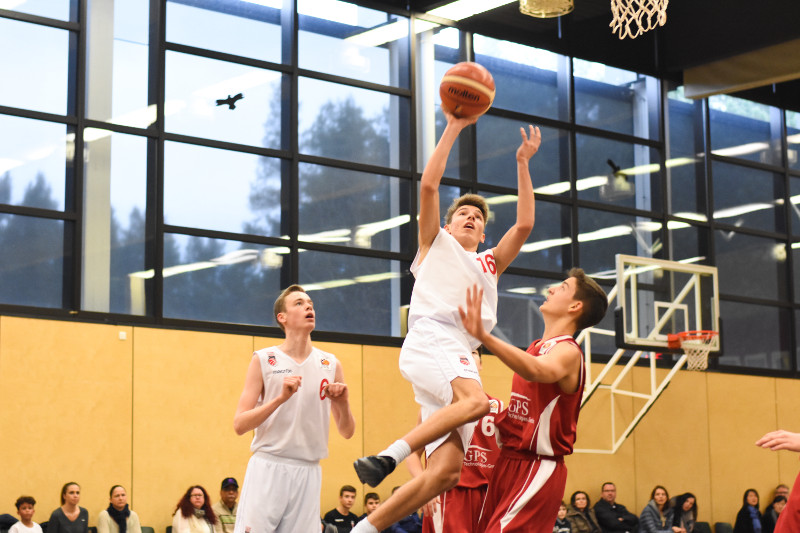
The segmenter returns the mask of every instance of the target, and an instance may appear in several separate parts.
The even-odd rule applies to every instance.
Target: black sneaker
[[[396,461],[392,458],[388,456],[368,456],[357,459],[354,463],[354,467],[360,481],[374,487],[380,484],[389,474],[393,472],[396,466]]]

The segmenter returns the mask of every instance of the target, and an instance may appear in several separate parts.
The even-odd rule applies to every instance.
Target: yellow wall
[[[128,487],[131,505],[145,524],[162,533],[180,496],[190,484],[202,483],[216,500],[221,479],[232,475],[242,482],[249,454],[250,436],[237,437],[232,429],[232,419],[252,350],[276,343],[276,338],[0,317],[0,468],[5,482],[0,485],[0,512],[13,512],[13,500],[25,493],[38,499],[36,521],[45,521],[57,504],[62,483],[74,480],[82,485],[82,505],[89,509],[91,525],[108,503],[107,490],[115,483]],[[765,432],[779,427],[800,430],[800,381],[781,379],[681,371],[616,454],[577,454],[568,458],[569,476],[565,497],[577,489],[586,490],[594,502],[599,498],[601,482],[612,479],[618,486],[618,500],[638,515],[655,484],[664,484],[673,496],[688,490],[697,495],[701,521],[733,521],[745,488],[755,487],[765,500],[778,482],[791,484],[798,470],[797,453],[761,451],[752,444]],[[408,430],[416,422],[417,410],[409,384],[402,379],[396,366],[399,349],[348,344],[317,343],[320,348],[335,353],[343,363],[358,431],[352,440],[343,440],[332,426],[329,458],[323,461],[322,512],[336,505],[339,486],[349,483],[360,488],[354,512],[360,513],[363,490],[351,468],[353,460],[365,453],[375,453]],[[609,397],[600,390],[582,412],[577,446],[586,448],[608,445]],[[483,381],[487,392],[506,401],[510,391],[510,372],[494,357],[484,357]],[[385,500],[393,487],[409,479],[402,466],[376,490]],[[637,368],[625,382],[638,391],[649,387],[648,371]],[[616,404],[617,421],[631,420],[638,399]]]

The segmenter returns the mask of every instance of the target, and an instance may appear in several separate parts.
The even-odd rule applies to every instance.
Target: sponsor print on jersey
[[[539,355],[543,355],[547,353],[558,343],[558,339],[549,339],[542,344],[539,349]]]
[[[331,363],[329,359],[325,357],[321,357],[320,360],[320,368],[327,370],[329,370],[332,368]]]
[[[500,411],[500,404],[499,400],[495,399],[490,399],[489,401],[490,409],[490,413],[493,414],[498,414]]]
[[[492,452],[492,450],[478,446],[473,446],[471,445],[465,454],[463,465],[466,466],[476,466],[486,468],[493,468],[494,465],[488,463],[489,456]]]
[[[274,366],[277,364],[276,357],[273,355],[268,355],[268,364],[272,365],[270,366]]]
[[[466,365],[464,366],[469,366],[470,363],[468,358],[465,356],[460,356],[460,360],[461,364]]]
[[[527,397],[518,393],[512,392],[509,402],[508,409],[508,416],[520,421],[534,423],[536,422],[535,418],[529,416],[529,408],[530,398]]]
[[[326,398],[326,388],[329,383],[327,379],[323,379],[320,384],[319,394],[320,400],[325,400]]]

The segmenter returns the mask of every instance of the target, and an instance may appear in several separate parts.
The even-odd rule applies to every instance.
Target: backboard
[[[615,312],[615,325],[616,343],[618,347],[634,350],[661,352],[681,352],[668,346],[668,335],[690,330],[709,330],[720,331],[718,275],[717,268],[685,262],[670,261],[619,254],[616,258],[617,292],[617,308]],[[711,353],[719,353],[721,334],[713,340],[710,346]]]

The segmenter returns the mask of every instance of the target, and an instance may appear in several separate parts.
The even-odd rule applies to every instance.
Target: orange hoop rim
[[[688,341],[709,341],[720,334],[718,331],[710,330],[691,330],[677,333],[677,334],[680,339],[681,343]]]

